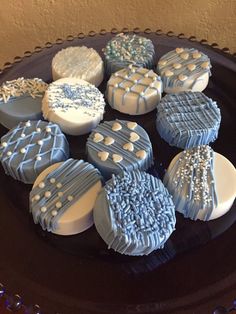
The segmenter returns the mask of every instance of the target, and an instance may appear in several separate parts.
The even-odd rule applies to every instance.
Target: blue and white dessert
[[[63,78],[51,83],[48,88],[43,99],[42,109],[44,118],[54,123],[56,123],[60,126],[61,130],[67,134],[74,135],[80,135],[88,133],[94,128],[95,128],[102,119],[104,114],[105,102],[103,94],[93,85],[83,80],[74,78]]]
[[[6,128],[10,129],[16,126],[19,122],[24,121],[33,120],[37,120],[41,119],[42,115],[41,106],[42,108],[42,99],[47,88],[48,84],[41,80],[37,78],[31,79],[24,79],[23,77],[15,80],[4,82],[0,88],[0,123]]]
[[[178,154],[171,162],[164,177],[163,181],[166,187],[172,196],[177,211],[183,214],[187,218],[194,220],[199,219],[205,221],[215,219],[225,214],[231,207],[236,196],[236,171],[232,163],[223,156],[215,152],[208,146],[200,146],[183,151]]]
[[[69,145],[65,136],[61,131],[58,125],[38,120],[40,121],[33,121],[21,122],[1,138],[0,153],[0,160],[6,174],[11,176],[15,179],[25,183],[32,184],[40,173],[49,166],[60,161],[66,160],[69,156]]]
[[[154,62],[154,54],[155,56],[154,46],[151,40],[144,37],[133,34],[126,34],[120,33],[113,38],[109,41],[104,49],[105,61],[105,69],[108,76],[117,71],[123,68],[127,67],[131,64],[149,69],[153,68]]]
[[[68,159],[67,161],[61,163],[57,163],[44,170],[35,181],[32,191],[30,193],[30,212],[32,213],[35,224],[40,224],[43,230],[61,235],[73,235],[84,231],[93,225],[93,207],[98,194],[102,187],[100,172],[90,164],[81,160]]]
[[[207,55],[193,48],[177,48],[169,52],[160,58],[157,67],[157,73],[161,76],[163,83],[164,91],[167,93],[176,93],[184,91],[191,91],[195,92],[197,91],[201,92],[207,87],[210,75],[211,77],[211,65],[210,60]]]
[[[100,56],[97,51],[92,48],[89,48],[85,46],[78,46],[74,47],[68,47],[61,50],[53,57],[52,64],[52,71],[53,81],[57,80],[61,78],[70,77],[82,79],[96,86],[99,86],[103,80],[104,72],[104,67],[103,62]]]
[[[116,120],[114,121],[106,121],[98,125],[98,126],[90,135],[87,141],[86,148],[88,161],[98,168],[102,174],[106,179],[110,178],[112,174],[117,174],[122,171],[126,170],[130,171],[135,169],[146,170],[153,164],[153,157],[152,146],[148,135],[144,129],[135,122],[120,120]]]
[[[157,107],[157,114],[156,127],[161,137],[172,146],[175,146],[183,149],[209,144],[217,139],[221,120],[221,114],[216,102],[209,98],[201,92],[182,92],[178,94],[170,94],[163,97]]]
[[[162,91],[162,82],[160,77],[155,73],[151,70],[143,68],[139,68],[135,66],[130,65],[126,68],[114,73],[109,80],[107,84],[106,95],[107,100],[111,107],[123,113],[126,113],[132,115],[141,115],[149,112],[155,109],[157,105],[161,98]]]
[[[175,217],[175,208],[170,195],[160,180],[142,171],[136,170],[137,171],[127,172],[117,175],[113,175],[111,180],[108,181],[98,196],[94,209],[94,220],[97,231],[110,248],[122,254],[131,255],[147,255],[156,249],[163,248],[165,243],[175,229],[176,218]]]

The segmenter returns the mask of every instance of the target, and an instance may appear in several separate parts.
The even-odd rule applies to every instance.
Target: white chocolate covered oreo
[[[199,146],[179,153],[171,162],[164,177],[164,183],[170,193],[173,197],[173,201],[176,207],[176,210],[181,213],[187,218],[195,220],[199,219],[205,221],[215,219],[223,215],[228,212],[232,205],[236,196],[236,170],[230,161],[220,154],[215,152],[208,146]]]
[[[96,86],[99,86],[103,80],[104,74],[104,67],[103,62],[100,56],[97,51],[92,48],[88,48],[85,46],[78,46],[76,47],[70,47],[60,50],[54,57],[52,61],[52,72],[53,80],[68,77],[80,79],[87,81]]]
[[[139,68],[131,65],[130,66],[115,73],[111,77],[107,84],[106,95],[107,100],[111,107],[123,113],[134,115],[141,115],[149,112],[155,109],[157,105],[161,98],[162,88],[162,82],[160,77],[155,73],[151,70],[143,68]]]
[[[63,163],[58,163],[51,166],[42,172],[35,181],[33,188],[30,194],[30,208],[35,224],[39,223],[44,230],[60,235],[73,235],[84,231],[93,225],[93,208],[98,194],[102,187],[100,172],[90,164],[81,160],[69,159]]]
[[[157,65],[157,73],[161,76],[163,84],[163,88],[166,93],[176,93],[184,91],[202,92],[208,85],[209,77],[211,74],[210,68],[211,68],[210,60],[207,55],[193,48],[177,48],[169,52],[161,57]]]
[[[83,80],[72,78],[64,78],[51,83],[44,96],[42,109],[44,118],[52,122],[57,123],[64,132],[71,135],[80,135],[88,133],[94,128],[96,127],[103,117],[105,102],[102,93],[93,85]]]

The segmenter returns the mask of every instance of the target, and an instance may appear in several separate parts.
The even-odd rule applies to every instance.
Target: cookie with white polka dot
[[[44,170],[37,178],[30,193],[30,210],[33,216],[34,222],[41,225],[42,229],[60,235],[70,235],[79,233],[89,228],[93,223],[93,207],[98,194],[102,187],[100,172],[90,164],[81,160],[68,159],[67,161],[61,163],[57,163]]]
[[[207,87],[211,73],[211,65],[210,60],[207,55],[193,48],[177,48],[169,52],[162,56],[158,62],[157,67],[157,73],[161,76],[163,84],[163,88],[166,93],[176,93],[184,91],[197,91],[201,92]]]
[[[55,163],[68,159],[69,155],[69,145],[65,136],[61,131],[58,125],[39,120],[37,121],[33,121],[21,122],[1,138],[0,153],[0,160],[6,174],[11,176],[15,179],[25,183],[32,184],[40,173],[49,166]]]

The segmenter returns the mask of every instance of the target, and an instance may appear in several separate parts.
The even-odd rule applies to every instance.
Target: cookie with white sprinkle
[[[176,210],[184,215],[184,217],[194,220],[199,219],[205,221],[215,219],[225,214],[231,207],[236,196],[236,170],[230,161],[220,154],[215,152],[208,146],[199,146],[194,148],[186,150],[178,154],[171,162],[164,177],[163,181],[168,190],[173,197],[173,201],[176,207]]]
[[[63,78],[51,83],[48,88],[43,99],[42,109],[44,118],[54,123],[56,123],[60,126],[61,130],[67,134],[74,135],[80,135],[88,133],[94,128],[95,128],[102,119],[104,114],[105,102],[103,94],[93,85],[81,79],[69,78]]]
[[[61,131],[57,124],[50,123],[39,120],[40,121],[33,121],[21,122],[1,138],[0,153],[0,160],[6,174],[11,176],[15,179],[25,183],[32,184],[40,173],[46,168],[55,163],[66,160],[69,156],[69,145],[65,136]]]
[[[93,225],[93,208],[97,196],[102,187],[100,172],[90,164],[81,160],[68,159],[68,160],[62,163],[57,163],[44,170],[37,178],[30,193],[30,212],[32,213],[35,224],[40,224],[43,230],[61,235],[73,235],[84,231]]]
[[[209,144],[217,139],[221,120],[221,113],[215,101],[200,92],[181,92],[177,94],[169,94],[162,98],[157,107],[157,115],[156,126],[160,135],[169,145],[178,147],[183,149]]]
[[[77,46],[75,47],[68,47],[59,51],[53,58],[52,63],[52,75],[54,81],[63,78],[68,77],[82,79],[96,86],[99,86],[103,80],[104,74],[104,67],[103,62],[100,56],[97,51],[92,48],[89,48],[85,46]]]
[[[162,90],[162,82],[160,77],[155,73],[151,70],[143,68],[139,68],[135,66],[129,65],[129,67],[116,72],[111,76],[107,84],[106,95],[107,100],[111,107],[123,113],[126,113],[132,115],[141,115],[149,112],[155,109],[161,98]]]
[[[126,34],[120,33],[113,38],[109,41],[104,49],[105,61],[105,69],[108,77],[113,73],[123,68],[127,67],[131,64],[149,69],[153,68],[154,62],[154,54],[155,56],[154,46],[151,40],[147,38],[133,34]]]
[[[207,87],[210,75],[211,77],[211,65],[210,60],[207,55],[193,48],[177,48],[169,52],[162,56],[158,62],[157,67],[157,73],[162,77],[164,91],[167,93],[177,93],[183,91],[197,91],[201,92]]]
[[[99,169],[102,174],[106,179],[110,178],[113,173],[117,174],[120,172],[125,170],[130,171],[135,169],[146,170],[153,164],[153,156],[152,145],[146,131],[139,125],[136,122],[120,120],[116,120],[114,121],[106,121],[98,125],[89,136],[86,145],[87,157],[89,162]]]
[[[29,79],[25,79],[22,77],[17,79],[9,81],[4,82],[0,88],[0,123],[6,128],[10,129],[17,125],[20,121],[37,120],[41,119],[42,115],[41,106],[42,108],[42,99],[47,88],[49,85],[42,80],[37,78]]]
[[[94,209],[94,220],[97,231],[110,248],[122,254],[131,255],[147,255],[157,249],[163,248],[165,243],[175,229],[176,218],[175,217],[175,209],[172,198],[160,180],[147,173],[137,170],[128,172],[117,175],[113,175],[111,180],[108,181],[98,196]]]

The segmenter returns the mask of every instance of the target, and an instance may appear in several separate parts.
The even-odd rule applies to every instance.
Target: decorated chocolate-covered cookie
[[[172,196],[177,211],[183,214],[187,218],[195,220],[199,219],[205,221],[215,219],[225,214],[231,207],[236,196],[236,170],[229,160],[220,154],[215,152],[208,146],[199,146],[184,151],[180,153],[172,160],[164,177],[164,183]]]
[[[163,88],[166,93],[177,93],[183,91],[191,91],[195,92],[197,91],[201,92],[207,87],[211,70],[210,72],[211,67],[210,60],[207,55],[193,48],[177,48],[169,52],[161,57],[157,65],[157,73],[161,76],[163,83]]]
[[[50,84],[44,96],[42,109],[44,118],[54,123],[57,123],[66,134],[75,135],[80,135],[88,133],[94,128],[96,127],[103,117],[105,103],[103,94],[93,85],[83,80],[72,78],[62,78]]]
[[[95,86],[99,86],[103,80],[104,73],[104,69],[103,62],[99,54],[93,48],[89,48],[85,46],[77,46],[75,47],[68,47],[59,51],[54,57],[52,61],[52,72],[53,80],[57,80],[61,78],[65,78],[68,77],[81,79],[87,81]]]
[[[155,109],[157,105],[161,98],[162,88],[162,83],[160,77],[151,70],[130,65],[130,66],[126,68],[114,73],[111,77],[107,84],[106,95],[107,100],[111,107],[121,112],[126,113],[132,115],[139,115],[147,113]]]
[[[94,209],[94,220],[97,231],[110,248],[122,254],[131,255],[147,255],[153,251],[163,247],[165,243],[175,229],[175,208],[171,197],[161,181],[147,173],[137,170],[129,172],[125,172],[118,175],[114,175],[106,184],[98,196]]]
[[[90,135],[87,141],[86,147],[88,160],[96,167],[97,167],[105,178],[110,178],[113,173],[118,173],[125,170],[133,170],[135,169],[146,170],[153,164],[153,157],[152,146],[148,135],[144,129],[135,122],[120,120],[116,120],[114,121],[106,121],[98,125],[98,126]]]
[[[34,222],[40,224],[42,229],[60,235],[70,235],[79,233],[89,228],[93,223],[93,209],[96,198],[102,186],[101,181],[101,176],[98,170],[96,169],[90,164],[81,160],[68,159],[66,162],[55,164],[44,170],[35,181],[32,191],[30,193],[30,210],[33,216]]]
[[[141,67],[148,68],[152,68],[154,63],[154,56],[155,52],[153,43],[150,39],[134,34],[126,34],[120,33],[113,38],[109,41],[104,49],[105,61],[105,67],[108,77],[113,73],[121,69],[126,67],[131,64]]]
[[[10,129],[16,126],[19,122],[24,121],[33,120],[37,120],[41,119],[42,115],[41,106],[42,108],[42,99],[47,88],[48,84],[41,80],[37,78],[29,79],[25,79],[22,77],[17,79],[3,83],[0,89],[0,123],[5,127]]]
[[[189,148],[201,145],[205,145],[216,140],[221,120],[221,114],[216,102],[199,92],[183,92],[176,94],[170,94],[163,97],[157,107],[157,114],[156,127],[161,137],[172,146],[176,146],[180,148]]]
[[[0,157],[1,163],[5,171],[5,173],[11,176],[15,179],[30,184],[34,182],[37,177],[44,169],[53,164],[67,159],[69,155],[69,145],[64,134],[61,131],[58,125],[38,120],[40,121],[33,121],[21,122],[1,138],[0,153]]]

